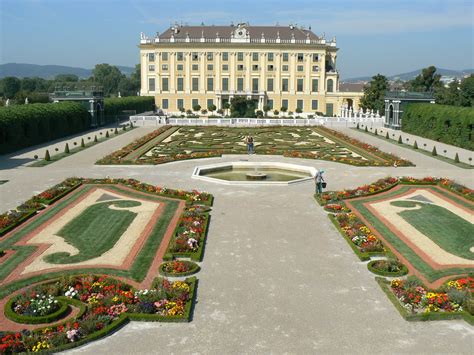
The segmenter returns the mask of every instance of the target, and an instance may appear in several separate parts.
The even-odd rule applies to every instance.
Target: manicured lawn
[[[401,216],[414,227],[445,250],[453,254],[467,259],[474,260],[474,253],[469,250],[474,246],[474,225],[450,211],[442,207],[436,205],[420,203],[413,203],[413,207],[418,204],[422,208],[415,210],[408,210],[400,212]]]
[[[82,214],[75,218],[62,228],[58,233],[67,243],[72,245],[79,250],[78,254],[72,256],[67,253],[56,253],[48,256],[45,261],[52,263],[63,264],[76,263],[98,257],[113,247],[131,223],[137,214],[127,210],[122,210],[110,209],[111,206],[118,208],[134,207],[141,204],[136,201],[116,201],[96,204],[88,207]]]

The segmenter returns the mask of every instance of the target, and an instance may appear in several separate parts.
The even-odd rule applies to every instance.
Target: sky
[[[139,62],[139,45],[140,31],[152,37],[157,31],[164,32],[172,23],[218,25],[247,22],[253,25],[295,24],[312,28],[317,35],[325,34],[327,39],[337,37],[338,55],[338,68],[342,78],[374,75],[380,73],[388,76],[414,70],[431,65],[448,69],[463,69],[474,68],[474,0],[238,0],[9,0],[0,0],[0,63],[11,63],[52,64],[91,68],[98,63],[133,66]]]

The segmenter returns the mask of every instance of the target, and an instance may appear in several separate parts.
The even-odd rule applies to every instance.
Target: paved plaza
[[[97,160],[117,150],[154,128],[138,128],[42,168],[25,167],[22,163],[35,153],[23,152],[16,157],[0,158],[0,180],[10,180],[0,186],[0,211],[13,208],[30,197],[71,176],[97,178],[109,177],[134,178],[147,183],[188,190],[195,189],[212,193],[215,198],[204,260],[201,264],[196,305],[192,322],[179,324],[131,322],[113,335],[70,351],[84,354],[111,353],[208,353],[212,354],[255,353],[422,353],[472,353],[474,346],[474,328],[462,320],[423,322],[408,322],[403,319],[368,271],[334,227],[324,211],[313,199],[314,183],[308,182],[287,186],[229,186],[191,179],[192,173],[196,165],[244,160],[285,162],[325,169],[329,190],[353,188],[387,176],[436,176],[450,178],[474,189],[474,171],[462,169],[375,137],[343,127],[334,127],[351,136],[412,161],[417,167],[358,167],[325,161],[266,156],[225,155],[221,158],[182,161],[154,166],[115,166],[93,165]]]

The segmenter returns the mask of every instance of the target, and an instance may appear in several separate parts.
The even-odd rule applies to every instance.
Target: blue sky
[[[339,49],[338,65],[342,78],[379,74],[390,75],[413,70],[430,65],[451,69],[474,68],[474,2],[470,0],[341,0],[237,0],[153,0],[0,0],[0,62],[67,65],[90,68],[99,63],[132,66],[138,62],[138,45],[140,31],[152,36],[157,31],[163,32],[174,21],[192,24],[227,24],[247,21],[255,25],[287,24],[292,23],[311,27],[316,34],[326,33],[326,39],[336,36]]]

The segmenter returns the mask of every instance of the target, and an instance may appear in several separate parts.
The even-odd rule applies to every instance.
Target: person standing
[[[316,189],[316,193],[319,194],[323,193],[322,192],[323,186],[323,182],[325,186],[325,181],[323,177],[324,170],[322,169],[320,170],[319,170],[315,176]]]
[[[249,134],[246,139],[247,149],[248,154],[254,154],[254,142],[253,137]]]

